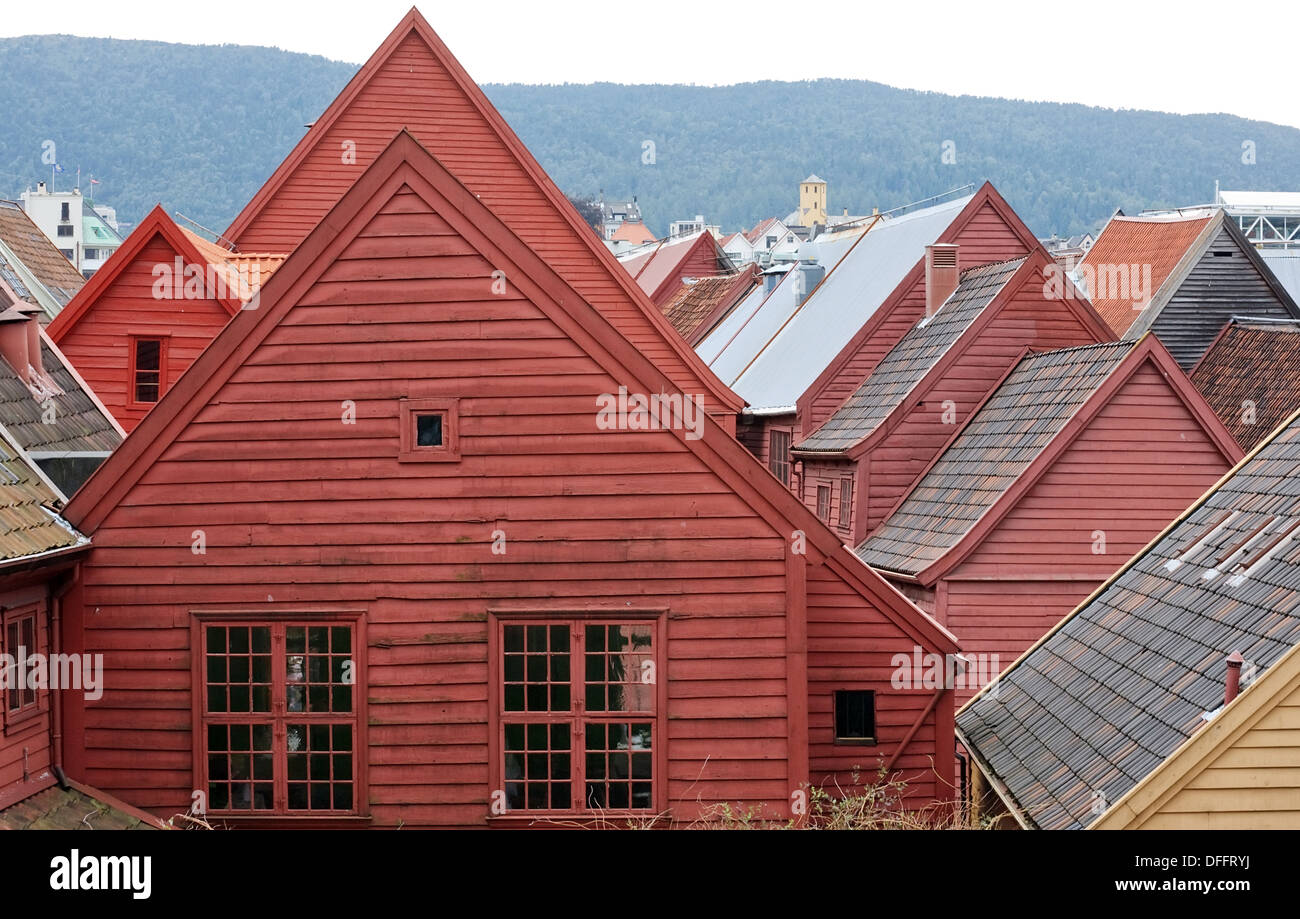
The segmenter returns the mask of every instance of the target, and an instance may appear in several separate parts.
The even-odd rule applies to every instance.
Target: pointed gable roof
[[[1115,216],[1108,223],[1081,263],[1080,268],[1089,267],[1095,275],[1107,266],[1117,269],[1137,266],[1144,271],[1147,264],[1151,267],[1151,289],[1145,292],[1152,300],[1202,237],[1211,221],[1211,215],[1169,217],[1137,217]],[[1146,307],[1137,309],[1133,297],[1120,295],[1131,292],[1127,283],[1121,289],[1108,289],[1114,285],[1093,282],[1086,291],[1094,307],[1118,336],[1125,336],[1136,323]]]
[[[481,197],[469,190],[408,132],[402,131],[287,259],[262,289],[259,310],[241,310],[144,419],[131,437],[91,477],[65,509],[65,517],[84,532],[92,533],[281,323],[301,299],[305,298],[377,216],[401,216],[384,212],[386,205],[405,190],[413,193],[492,264],[507,272],[512,284],[612,376],[646,392],[673,392],[676,388],[653,356],[643,353],[491,212]],[[755,458],[713,418],[706,416],[701,439],[687,438],[685,431],[671,431],[760,516],[783,533],[799,530],[806,534],[809,553],[821,559],[907,633],[940,653],[959,650],[954,636],[863,565],[795,496],[774,480]]]
[[[1023,358],[954,436],[884,522],[855,552],[871,567],[890,571],[929,585],[970,554],[982,533],[994,526],[1115,393],[1145,362],[1153,361],[1229,462],[1237,461],[1242,452],[1212,410],[1187,382],[1170,353],[1150,334],[1138,342],[1120,341],[1031,354]]]
[[[217,256],[209,251],[206,255],[200,248],[201,241],[182,230],[166,213],[160,205],[156,205],[72,300],[47,327],[47,334],[57,343],[63,340],[78,323],[89,313],[100,296],[104,294],[155,238],[161,238],[171,250],[181,257],[186,266],[195,265],[206,268]],[[232,291],[237,295],[211,298],[231,315],[240,311],[241,303],[236,291]]]
[[[1251,685],[1206,728],[1203,714],[1223,706],[1226,657],[1236,650],[1265,676],[1275,667],[1296,665],[1294,648],[1300,643],[1300,491],[1300,417],[1297,413],[1285,423],[958,713],[957,732],[1023,825],[1044,828],[1080,828],[1113,821],[1092,808],[1098,792],[1109,802],[1134,801],[1123,797],[1204,730],[1216,731],[1221,720],[1250,707],[1265,679]]]
[[[663,307],[663,313],[688,343],[694,345],[712,328],[761,281],[761,273],[757,266],[749,265],[745,269],[729,274],[692,279],[684,283],[672,300]]]
[[[683,280],[683,273],[692,273],[692,265],[703,266],[709,276],[732,270],[732,263],[712,234],[706,231],[690,238],[665,241],[649,253],[631,258],[623,262],[624,267],[653,303],[661,303],[675,294]]]
[[[412,8],[310,129],[224,233],[242,250],[289,252],[305,238],[399,130],[407,129],[581,296],[607,316],[639,348],[652,355],[682,391],[708,394],[709,410],[737,410],[742,404],[677,336],[655,306],[618,266],[614,256],[584,221],[417,10]]]
[[[1300,320],[1283,321],[1234,317],[1224,327],[1189,375],[1192,381],[1244,449],[1250,450],[1300,406]]]

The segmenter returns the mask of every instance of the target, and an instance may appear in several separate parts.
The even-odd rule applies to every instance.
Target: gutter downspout
[[[50,592],[51,636],[50,640],[52,655],[61,654],[61,626],[63,598],[77,582],[79,578],[81,564],[77,563],[58,590]],[[52,746],[52,771],[57,779],[60,788],[66,790],[68,786],[68,780],[63,768],[62,694],[55,694],[51,700]]]

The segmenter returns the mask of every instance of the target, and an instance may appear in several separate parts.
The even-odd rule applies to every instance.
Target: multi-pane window
[[[37,619],[35,611],[9,615],[3,619],[3,640],[1,649],[8,656],[4,664],[13,667],[4,682],[5,690],[3,694],[5,723],[9,724],[39,710],[38,688],[28,686],[26,680],[21,679],[20,660],[25,657],[31,658],[40,653],[37,643]]]
[[[657,701],[655,623],[578,621],[511,622],[501,625],[501,762],[506,808],[518,811],[649,810],[654,804]]]
[[[156,403],[160,397],[162,389],[162,369],[163,341],[159,338],[133,338],[131,342],[131,368],[130,381],[132,402],[145,404]]]
[[[790,485],[790,454],[791,434],[787,431],[775,430],[770,433],[769,446],[769,467],[778,480],[787,487]]]
[[[853,481],[849,476],[840,480],[840,500],[838,520],[841,528],[847,529],[851,521],[852,495]]]
[[[829,522],[830,516],[831,494],[831,489],[829,485],[818,485],[816,488],[816,504],[818,517],[824,522]]]
[[[204,733],[204,765],[209,811],[216,813],[308,814],[353,812],[357,809],[356,768],[357,745],[355,624],[330,621],[268,624],[209,622],[202,626],[203,641]]]

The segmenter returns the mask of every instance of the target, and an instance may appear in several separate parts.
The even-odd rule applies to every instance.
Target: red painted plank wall
[[[4,718],[4,726],[0,733],[0,806],[5,806],[9,799],[21,795],[23,786],[30,787],[48,776],[52,764],[50,692],[46,689],[40,693],[43,709],[40,713],[11,724],[1,711],[0,718]],[[38,648],[27,648],[28,656],[35,653],[48,654],[50,650],[49,611],[46,586],[42,585],[12,588],[0,593],[0,609],[7,610],[35,606]],[[7,647],[5,634],[0,633],[0,642],[4,653],[14,658],[18,657],[18,648]]]
[[[647,319],[537,187],[421,37],[410,32],[259,215],[236,239],[244,252],[291,252],[404,126],[539,255],[687,392],[707,393],[697,376],[651,327]]]
[[[879,362],[925,314],[925,287],[923,271],[919,278],[904,291],[896,304],[884,314],[869,321],[872,328],[870,335],[856,339],[836,359],[835,372],[810,394],[808,418],[803,420],[804,430],[810,431],[823,422],[860,386]],[[962,269],[1023,256],[1028,250],[990,203],[985,203],[957,233],[952,241],[959,245],[959,264]]]
[[[396,196],[310,289],[94,531],[95,546],[75,596],[83,649],[106,653],[106,697],[69,717],[69,733],[83,780],[166,817],[189,804],[192,778],[190,610],[249,605],[278,610],[344,606],[365,608],[368,632],[369,801],[377,826],[483,826],[489,807],[487,613],[495,605],[563,612],[604,605],[667,609],[667,662],[668,803],[682,817],[707,802],[727,800],[782,813],[806,775],[788,744],[793,678],[788,661],[787,533],[777,532],[735,490],[670,432],[596,431],[593,394],[616,391],[619,384],[537,307],[517,294],[490,295],[492,268],[413,193]],[[398,398],[460,398],[460,463],[398,463]],[[507,534],[506,555],[489,551],[496,528]],[[206,555],[190,552],[195,529],[206,533]],[[357,424],[342,423],[343,401],[355,401]],[[873,612],[859,596],[850,614],[866,620]]]
[[[899,744],[930,702],[933,690],[892,688],[894,654],[912,652],[909,642],[901,642],[897,627],[877,612],[865,613],[843,583],[824,569],[814,569],[808,575],[808,656],[810,764],[813,783],[847,790],[854,787],[853,773],[858,773],[858,785],[878,781],[878,769],[889,761]],[[941,770],[952,760],[953,740],[952,730],[936,732],[936,720],[945,717],[942,705],[926,717],[906,752],[898,759],[891,776],[906,783],[909,804],[918,808],[937,797],[951,796],[951,777]],[[834,743],[834,690],[874,690],[876,702],[877,744],[863,746]]]
[[[855,525],[855,537],[858,542],[883,522],[892,509],[1027,348],[1040,352],[1097,343],[1093,332],[1060,300],[1043,296],[1044,277],[1036,271],[949,366],[942,378],[925,396],[869,453],[870,465],[866,519]],[[948,401],[952,402],[953,415],[946,414]]]
[[[128,434],[146,413],[147,408],[129,403],[130,343],[132,333],[167,331],[165,386],[171,386],[231,318],[225,308],[214,299],[156,299],[153,294],[155,264],[173,265],[177,252],[160,236],[155,236],[60,341],[58,346]]]

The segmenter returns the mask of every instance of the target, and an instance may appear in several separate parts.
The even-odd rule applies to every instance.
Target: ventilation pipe
[[[1244,662],[1242,655],[1235,651],[1226,659],[1227,670],[1225,684],[1224,706],[1230,704],[1239,693],[1241,668]]]

